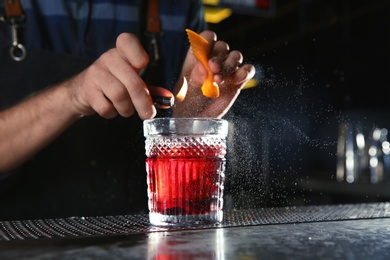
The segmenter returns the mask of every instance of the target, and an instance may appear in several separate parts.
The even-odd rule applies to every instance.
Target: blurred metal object
[[[365,146],[363,133],[354,126],[356,125],[349,123],[340,123],[339,128],[339,132],[337,152],[337,181],[347,181],[348,183],[352,183],[358,180],[361,174],[362,164],[364,161],[364,148]]]
[[[344,181],[345,169],[345,158],[346,140],[347,124],[345,123],[340,123],[339,125],[337,149],[337,160],[336,177],[337,181],[341,182]]]
[[[0,21],[5,22],[9,24],[11,28],[11,37],[12,45],[9,51],[11,58],[16,61],[21,61],[25,59],[27,53],[26,49],[23,44],[20,43],[18,36],[18,29],[20,25],[24,22],[24,15],[23,15],[19,0],[5,0],[4,3],[5,3],[6,15],[1,17]]]
[[[359,123],[355,123],[351,122],[347,123],[344,122],[339,124],[339,132],[337,148],[337,164],[336,177],[339,182],[345,181],[349,183],[359,182],[364,183],[370,183],[374,184],[383,182],[387,179],[389,179],[390,169],[390,145],[387,139],[388,132],[386,128],[381,128],[375,127],[368,131]]]
[[[174,97],[156,96],[152,95],[152,99],[155,105],[156,104],[165,107],[172,107],[174,105],[174,101],[175,101]]]
[[[19,42],[18,35],[18,29],[19,25],[16,21],[15,19],[11,19],[11,31],[12,41],[12,45],[10,48],[10,54],[13,60],[14,59],[16,61],[21,61],[25,59],[27,53],[25,48],[24,45]]]
[[[387,129],[383,128],[384,129],[376,128],[372,131],[372,133],[370,137],[368,149],[367,151],[369,160],[368,161],[370,182],[373,183],[384,182],[385,172],[384,155],[383,148],[383,144],[387,139]]]

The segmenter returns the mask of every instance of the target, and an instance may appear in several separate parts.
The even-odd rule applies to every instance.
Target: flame
[[[185,77],[183,77],[183,83],[178,93],[176,94],[175,99],[176,101],[180,102],[184,100],[187,93],[188,87],[187,81]]]

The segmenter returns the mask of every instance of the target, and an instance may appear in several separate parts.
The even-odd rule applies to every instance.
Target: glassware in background
[[[349,183],[354,183],[358,182],[363,183],[370,183],[375,184],[390,181],[390,145],[387,139],[388,131],[386,128],[382,128],[374,127],[370,129],[364,128],[361,124],[352,122],[346,123],[344,122],[339,124],[339,130],[337,152],[337,180],[340,182],[345,181]]]
[[[144,121],[145,148],[147,157],[146,162],[147,174],[149,217],[151,224],[160,226],[213,224],[222,221],[223,215],[222,209],[223,205],[223,196],[225,176],[225,167],[226,141],[228,129],[228,122],[222,119],[200,118],[156,118]]]

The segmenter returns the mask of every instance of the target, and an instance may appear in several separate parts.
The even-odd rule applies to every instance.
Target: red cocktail
[[[226,150],[225,136],[216,134],[201,134],[189,135],[186,131],[185,135],[176,134],[172,135],[151,136],[147,135],[146,146],[146,153],[148,157],[146,161],[150,217],[151,223],[159,225],[187,225],[211,223],[222,221],[223,194],[224,184],[225,158]]]
[[[174,215],[187,214],[191,215],[202,214],[209,214],[211,210],[214,210],[221,207],[218,202],[218,198],[223,191],[223,182],[224,178],[223,174],[224,162],[221,158],[171,157],[147,159],[148,179],[149,188],[150,208],[152,212],[168,215]]]

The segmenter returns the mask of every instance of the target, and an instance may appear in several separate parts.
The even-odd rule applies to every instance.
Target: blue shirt
[[[123,32],[132,32],[145,42],[146,0],[96,0],[92,1],[84,0],[68,0],[64,1],[54,0],[21,0],[22,8],[26,18],[23,28],[22,42],[28,49],[43,49],[73,55],[95,59],[107,50],[115,45],[116,37]],[[186,27],[196,31],[205,30],[207,25],[204,19],[203,5],[201,1],[159,0],[159,9],[162,35],[160,39],[160,54],[162,61],[162,69],[164,73],[164,85],[171,90],[177,79],[189,45],[185,31]],[[10,36],[4,23],[0,23],[0,45],[10,44]],[[0,1],[0,14],[4,13],[4,1]]]

